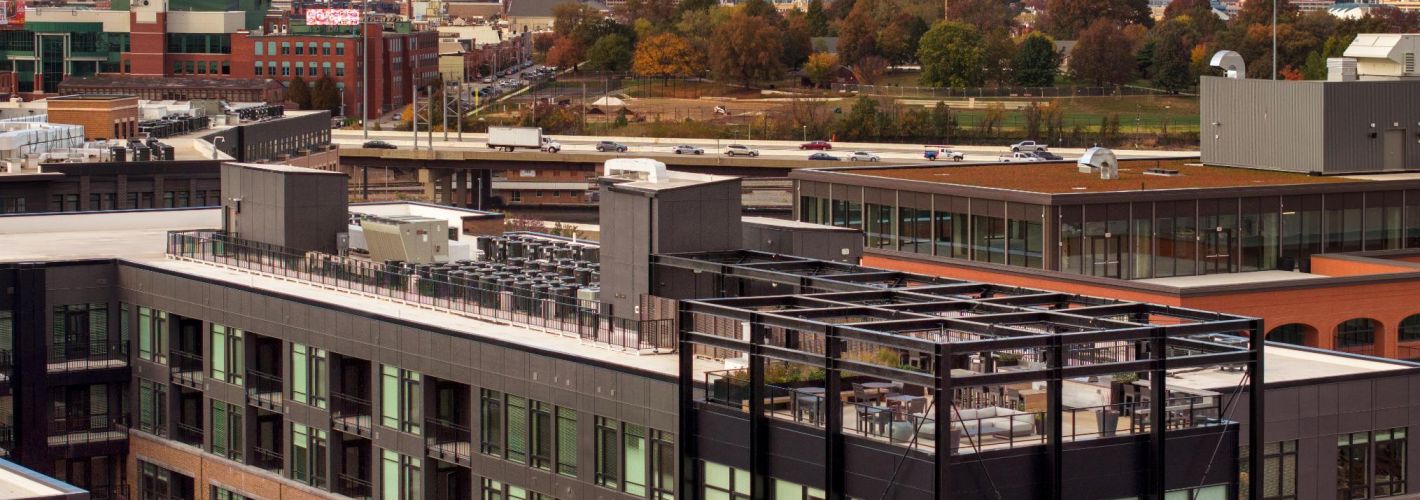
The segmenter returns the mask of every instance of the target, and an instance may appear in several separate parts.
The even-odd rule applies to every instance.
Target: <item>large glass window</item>
[[[504,431],[504,416],[502,408],[503,396],[501,392],[484,389],[480,389],[480,450],[484,453],[499,456],[503,456]]]
[[[750,472],[703,460],[703,499],[708,500],[749,500],[751,491],[751,477]]]
[[[210,449],[211,453],[239,462],[243,461],[243,438],[245,430],[243,426],[243,407],[215,400],[211,401],[211,420]]]
[[[1398,337],[1401,342],[1415,341],[1420,341],[1420,314],[1416,314],[1405,318],[1399,325],[1398,330]]]
[[[630,424],[624,424],[622,430],[623,454],[623,491],[636,496],[644,496],[646,492],[647,465],[646,434],[646,427]]]
[[[1338,441],[1337,466],[1337,479],[1338,499],[1362,499],[1369,498],[1370,480],[1369,433],[1363,432],[1341,435]]]
[[[1237,215],[1239,204],[1237,198],[1199,200],[1198,205],[1199,219],[1198,228],[1198,247],[1200,251],[1198,260],[1199,274],[1210,274],[1231,273],[1237,271],[1235,253],[1237,242]]]
[[[320,408],[326,408],[328,395],[328,380],[327,352],[323,349],[315,348],[300,344],[293,343],[291,354],[291,399],[296,402]]]
[[[1322,252],[1322,198],[1318,194],[1308,196],[1287,196],[1282,198],[1281,217],[1281,256],[1278,263],[1278,269],[1309,271],[1309,256]]]
[[[530,420],[530,458],[532,466],[545,470],[551,470],[552,466],[554,446],[553,419],[553,406],[547,403],[536,401],[531,401],[529,410]]]
[[[320,488],[324,488],[327,471],[326,459],[328,438],[326,431],[309,427],[298,423],[292,423],[291,456],[291,468],[290,472],[292,479]]]
[[[595,420],[595,438],[596,458],[594,479],[596,484],[618,490],[620,486],[620,467],[619,452],[620,444],[617,438],[617,426],[615,421],[604,417],[597,416]]]
[[[1297,440],[1264,444],[1263,471],[1261,479],[1263,483],[1263,500],[1295,500],[1297,492]]]
[[[773,498],[776,500],[826,500],[826,492],[820,489],[806,486],[780,479],[774,479],[774,494]]]
[[[1266,334],[1266,340],[1276,342],[1298,345],[1308,345],[1307,340],[1308,335],[1313,332],[1312,328],[1303,324],[1292,323],[1279,326],[1274,328]]]
[[[141,359],[167,364],[168,354],[168,316],[166,312],[140,306],[138,310],[139,314],[139,354]]]
[[[151,499],[164,500],[190,500],[195,498],[194,482],[191,477],[169,470],[165,468],[142,460],[137,460],[139,498],[145,500]]]
[[[506,438],[507,452],[507,459],[517,463],[527,463],[528,443],[528,399],[510,394],[506,397],[506,412],[507,432]]]
[[[1084,274],[1083,237],[1084,232],[1083,221],[1083,206],[1061,206],[1059,210],[1060,227],[1059,232],[1060,243],[1059,248],[1059,269],[1064,272],[1079,274]]]
[[[1336,327],[1335,338],[1335,348],[1342,349],[1369,347],[1374,344],[1378,323],[1374,320],[1366,318],[1357,318],[1342,322]]]
[[[1401,495],[1406,492],[1406,430],[1401,428],[1370,432],[1361,432],[1342,435],[1338,437],[1337,466],[1337,499],[1356,499],[1373,498],[1371,494],[1374,487],[1374,498]]]
[[[1374,476],[1375,497],[1395,496],[1406,493],[1407,449],[1406,429],[1401,428],[1381,431],[1376,431],[1374,435],[1374,461],[1375,465]]]
[[[383,426],[414,434],[420,434],[422,423],[422,396],[421,387],[422,377],[419,373],[387,365],[381,365],[381,422]]]
[[[577,411],[568,408],[557,407],[557,446],[556,457],[558,474],[573,477],[577,476],[578,452],[578,442]]]
[[[1365,202],[1364,224],[1365,228],[1365,250],[1370,251],[1402,248],[1403,228],[1401,217],[1403,208],[1403,192],[1397,191],[1389,192],[1370,192],[1364,194]]]
[[[139,389],[140,403],[140,421],[139,430],[164,437],[168,436],[167,427],[167,384],[140,379]]]
[[[899,194],[901,200],[901,204],[898,210],[898,250],[908,252],[930,254],[932,250],[932,224],[931,195],[905,192]]]
[[[967,203],[967,199],[938,196],[934,199],[935,207],[933,218],[933,223],[935,227],[934,245],[935,255],[939,256],[965,259],[969,257],[969,249]]]
[[[673,500],[675,496],[676,483],[675,472],[678,456],[675,449],[674,434],[653,429],[651,430],[650,465],[652,469],[650,477],[651,481],[652,498],[658,500]]]
[[[892,248],[894,244],[894,233],[893,228],[894,218],[892,205],[874,204],[865,204],[866,210],[866,223],[865,232],[867,236],[867,245],[871,248]]]
[[[231,328],[220,325],[214,323],[211,327],[211,337],[209,358],[211,363],[211,378],[232,384],[243,385],[244,359],[243,330]]]
[[[422,479],[420,461],[412,457],[388,450],[381,450],[381,483],[383,491],[382,498],[386,500],[418,500],[422,498]]]
[[[1340,193],[1324,195],[1326,236],[1324,249],[1326,253],[1353,252],[1362,250],[1363,229],[1362,225],[1363,217],[1362,204],[1364,195],[1360,193]]]
[[[1278,262],[1280,235],[1280,199],[1275,197],[1247,198],[1241,200],[1241,218],[1239,222],[1238,232],[1241,248],[1241,254],[1239,262],[1239,270],[1244,272],[1279,269]]]

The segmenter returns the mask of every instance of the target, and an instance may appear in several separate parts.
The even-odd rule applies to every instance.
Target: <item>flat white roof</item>
[[[1271,384],[1357,374],[1405,370],[1413,367],[1401,362],[1369,357],[1335,354],[1309,349],[1293,348],[1269,342],[1264,348],[1264,383]],[[1235,386],[1239,383],[1243,372],[1209,369],[1197,371],[1181,370],[1169,373],[1168,385],[1200,390],[1220,389]]]
[[[1274,270],[1264,271],[1214,274],[1135,280],[1131,282],[1169,286],[1179,288],[1189,288],[1213,286],[1303,280],[1327,278],[1326,276],[1307,273]]]

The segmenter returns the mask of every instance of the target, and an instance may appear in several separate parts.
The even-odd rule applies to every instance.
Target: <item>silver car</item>
[[[678,145],[673,148],[673,152],[676,154],[687,154],[700,155],[704,154],[704,150],[690,145],[686,145]]]
[[[858,162],[877,162],[881,159],[879,155],[866,151],[855,151],[849,156],[848,160]]]
[[[743,145],[735,144],[727,146],[727,147],[724,153],[727,156],[742,156],[757,157],[760,153],[756,150]]]

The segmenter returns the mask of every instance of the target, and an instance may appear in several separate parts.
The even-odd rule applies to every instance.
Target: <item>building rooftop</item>
[[[1268,342],[1264,350],[1264,383],[1269,384],[1284,384],[1292,382],[1391,371],[1413,370],[1420,367],[1416,363],[1340,353],[1273,342]],[[1243,372],[1226,370],[1211,369],[1207,370],[1171,372],[1168,382],[1170,386],[1175,386],[1201,390],[1217,390],[1229,388],[1238,384]]]
[[[915,166],[880,168],[834,168],[809,170],[815,172],[904,180],[1050,194],[1152,190],[1273,186],[1359,182],[1354,178],[1325,177],[1291,173],[1202,165],[1195,159],[1120,160],[1119,180],[1101,180],[1098,174],[1080,173],[1075,162],[1010,163],[956,166]],[[1156,168],[1178,171],[1178,175],[1146,175],[1145,170]]]
[[[320,175],[347,176],[344,172],[325,170],[281,164],[249,163],[244,163],[230,162],[230,164],[242,167],[247,169],[260,170],[290,174]]]
[[[61,86],[65,88],[82,87],[137,88],[216,88],[239,89],[258,89],[279,83],[271,79],[238,78],[165,77],[103,74],[71,77],[65,79]],[[73,96],[53,97],[48,99],[65,99]]]
[[[0,459],[0,500],[38,499],[89,498],[88,493],[81,489],[54,478],[49,477],[7,460]]]
[[[61,96],[49,97],[46,100],[69,101],[112,101],[128,99],[132,99],[136,96],[120,94],[74,94]]]

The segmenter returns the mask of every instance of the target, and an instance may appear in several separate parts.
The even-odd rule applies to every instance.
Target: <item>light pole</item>
[[[803,142],[807,142],[807,125],[803,125]]]
[[[1278,0],[1273,0],[1272,19],[1271,18],[1272,26],[1272,44],[1271,67],[1272,79],[1277,80],[1277,28],[1278,6]]]

